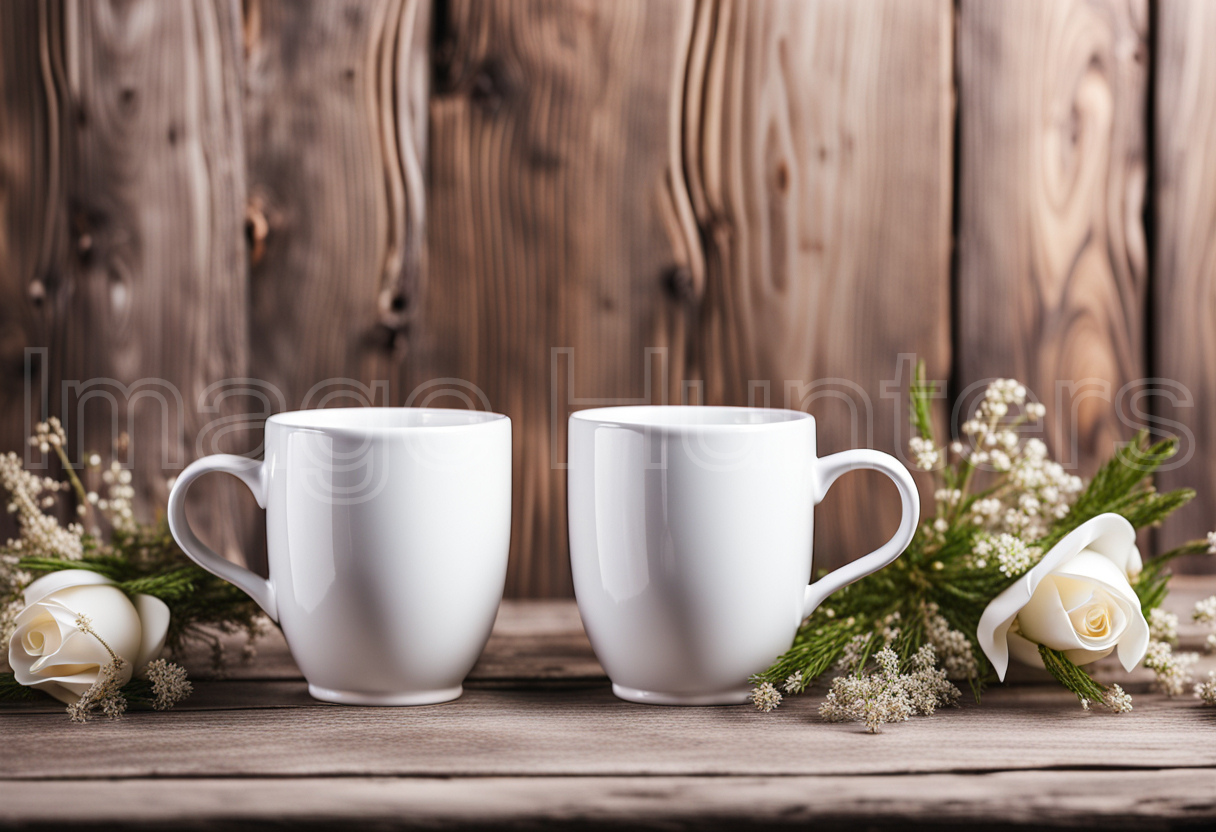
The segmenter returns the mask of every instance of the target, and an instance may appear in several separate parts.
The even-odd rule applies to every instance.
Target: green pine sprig
[[[1100,684],[1085,670],[1068,659],[1064,653],[1039,645],[1039,653],[1045,668],[1061,685],[1076,695],[1083,704],[1105,702],[1110,692],[1106,687]]]
[[[0,673],[0,700],[9,701],[35,701],[42,698],[43,694],[35,688],[24,686],[17,682],[14,673]]]
[[[1110,512],[1122,515],[1136,528],[1156,525],[1192,499],[1196,493],[1189,488],[1159,494],[1152,486],[1150,478],[1160,466],[1176,454],[1178,445],[1177,438],[1169,438],[1150,444],[1148,431],[1139,431],[1132,440],[1121,445],[1110,460],[1102,466],[1079,497],[1068,514],[1054,525],[1050,533],[1037,542],[1045,551],[1081,524],[1101,514]]]

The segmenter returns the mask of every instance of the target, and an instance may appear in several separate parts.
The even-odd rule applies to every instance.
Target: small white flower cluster
[[[929,603],[924,607],[925,629],[925,637],[941,658],[940,662],[948,679],[970,679],[978,676],[978,668],[971,642],[963,632],[951,629],[949,623],[940,613],[940,609],[936,603]]]
[[[1113,684],[1103,695],[1103,701],[1107,708],[1115,713],[1125,713],[1130,712],[1133,708],[1132,697],[1128,694],[1117,684]]]
[[[120,674],[126,663],[93,628],[90,618],[82,613],[78,613],[75,622],[76,629],[91,635],[99,641],[109,654],[111,660],[102,669],[96,681],[83,693],[78,701],[69,705],[67,711],[70,719],[75,722],[85,723],[98,713],[110,719],[116,719],[124,713],[127,707],[127,702],[121,691]]]
[[[909,450],[913,458],[914,463],[919,469],[927,471],[931,470],[937,466],[941,459],[941,452],[933,444],[931,440],[914,435],[909,441]]]
[[[807,686],[807,682],[803,677],[802,671],[799,670],[787,677],[782,686],[787,694],[800,694],[804,692]]]
[[[11,602],[0,604],[0,643],[7,643],[16,625],[16,618],[22,608],[18,591],[29,579],[29,575],[16,567],[22,557],[59,557],[76,560],[83,556],[83,527],[75,522],[63,527],[55,516],[45,512],[57,505],[59,492],[68,490],[71,486],[26,470],[22,460],[16,453],[0,454],[0,489],[9,495],[5,505],[7,513],[15,517],[19,533],[16,538],[7,540],[0,549],[0,599],[11,598]],[[39,423],[30,443],[40,449],[61,446],[66,438],[57,420]]]
[[[144,671],[147,678],[152,685],[154,698],[153,707],[157,710],[167,710],[192,694],[192,686],[187,677],[187,672],[180,666],[162,659],[157,659],[148,663]]]
[[[52,415],[47,421],[36,423],[35,432],[28,441],[31,446],[36,448],[43,454],[49,453],[53,449],[66,447],[66,433],[59,419]]]
[[[1199,658],[1193,653],[1174,654],[1172,647],[1168,642],[1154,640],[1149,643],[1143,664],[1156,674],[1156,687],[1170,697],[1180,695],[1192,681],[1190,668]]]
[[[1008,473],[1009,488],[1000,490],[995,495],[977,500],[969,507],[970,522],[994,532],[1010,532],[1028,540],[1042,538],[1053,522],[1067,515],[1083,487],[1082,479],[1066,472],[1061,465],[1048,458],[1046,445],[1039,439],[1033,438],[1018,446],[1016,434],[1009,430],[1002,432],[1002,442],[1010,446],[1009,466],[996,468]]]
[[[118,461],[114,459],[108,469],[102,472],[101,479],[107,486],[107,497],[101,498],[94,492],[89,492],[88,500],[104,513],[116,531],[132,531],[136,525],[133,510],[133,501],[135,497],[131,471],[122,467]],[[89,462],[100,461],[95,453]]]
[[[1216,594],[1196,603],[1191,618],[1198,623],[1216,626]],[[1207,635],[1205,646],[1208,651],[1216,651],[1216,631]]]
[[[881,633],[885,647],[889,647],[893,643],[901,636],[901,629],[899,625],[901,618],[901,614],[897,611],[885,616],[882,622],[883,628]]]
[[[761,711],[766,713],[770,712],[779,706],[783,698],[781,693],[777,690],[775,686],[768,682],[765,682],[753,689],[751,699],[756,708]]]
[[[835,678],[826,699],[820,708],[820,717],[831,722],[863,722],[870,733],[880,733],[882,724],[904,721],[917,714],[930,715],[940,706],[956,703],[960,695],[958,689],[946,679],[946,671],[937,669],[933,647],[925,644],[915,655],[910,673],[900,673],[898,656],[891,648],[883,648],[875,657],[877,667],[873,671],[859,675],[851,674]]]
[[[1209,543],[1207,553],[1210,554],[1216,554],[1216,531],[1211,531],[1207,533],[1206,539]]]
[[[1148,620],[1151,640],[1166,642],[1172,645],[1177,643],[1178,634],[1177,629],[1179,622],[1178,616],[1159,607],[1151,609]]]
[[[834,666],[837,671],[851,673],[857,669],[865,650],[869,646],[872,635],[867,633],[854,636],[844,647],[840,657]]]
[[[68,487],[51,478],[44,478],[25,470],[21,458],[10,452],[0,457],[0,487],[9,494],[8,513],[15,515],[20,532],[19,538],[7,540],[3,552],[10,562],[22,556],[51,556],[79,559],[83,553],[82,535],[84,530],[79,524],[69,524],[65,529],[56,518],[43,510],[54,506],[58,492]]]
[[[1216,706],[1216,671],[1210,671],[1206,680],[1195,685],[1194,690],[1195,696],[1201,699],[1205,705]]]
[[[118,681],[125,662],[121,657],[116,657],[103,667],[97,680],[81,695],[80,699],[67,706],[67,713],[72,722],[85,723],[98,714],[110,719],[117,719],[126,711],[127,702],[121,691],[121,686]]]
[[[1211,624],[1216,623],[1216,595],[1213,595],[1195,604],[1192,616],[1193,620],[1198,623]]]
[[[949,514],[953,519],[962,519],[994,534],[1009,533],[1031,542],[1045,535],[1053,523],[1067,514],[1084,486],[1080,478],[1065,471],[1063,466],[1049,458],[1046,443],[1034,437],[1023,441],[1018,428],[1027,421],[1043,418],[1045,407],[1040,403],[1028,402],[1026,387],[1013,379],[996,379],[988,387],[973,415],[961,425],[963,441],[953,441],[947,449],[965,464],[960,469],[960,481],[950,487],[940,487],[933,494],[937,505],[937,520],[926,521],[925,530],[932,536],[943,537],[950,527]],[[955,508],[966,499],[967,483],[973,470],[983,468],[1006,476],[989,494],[971,502],[962,518],[953,518]],[[909,450],[914,466],[924,470],[938,469],[946,456],[947,448],[937,448],[928,437],[916,436],[909,440]]]
[[[1045,406],[1039,403],[1026,401],[1027,389],[1014,379],[997,379],[990,383],[982,400],[972,416],[961,425],[962,433],[970,439],[973,447],[969,450],[960,443],[953,449],[976,466],[989,465],[998,471],[1009,471],[1019,443],[1019,438],[1014,428],[1022,421],[1042,418],[1046,412]],[[1010,413],[1011,406],[1021,407],[1023,417],[1007,423],[1006,418]]]
[[[1009,533],[1001,533],[995,536],[983,536],[978,538],[973,545],[974,567],[983,569],[988,565],[988,558],[995,556],[1000,572],[1009,577],[1021,575],[1037,562],[1042,557],[1042,551],[1039,547],[1029,546],[1019,538]]]
[[[962,498],[962,491],[956,488],[943,488],[935,491],[935,500],[947,507],[951,507],[957,505]]]

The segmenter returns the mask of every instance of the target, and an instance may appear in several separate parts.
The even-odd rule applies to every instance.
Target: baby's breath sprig
[[[40,454],[55,453],[61,464],[64,481],[26,470],[18,453],[0,454],[0,488],[8,497],[1,503],[16,520],[18,536],[0,545],[0,644],[7,644],[23,605],[22,591],[34,578],[63,569],[84,569],[102,574],[129,596],[152,595],[165,603],[171,612],[165,646],[177,657],[191,644],[200,643],[211,650],[215,670],[221,673],[226,662],[222,635],[243,634],[247,637],[241,660],[252,658],[254,642],[272,626],[253,601],[236,588],[200,569],[184,555],[173,539],[163,514],[150,523],[136,519],[133,508],[135,492],[131,471],[112,460],[107,466],[99,453],[84,453],[82,466],[73,466],[69,457],[65,427],[54,416],[38,424],[28,443]],[[71,709],[72,718],[83,721],[97,715],[115,716],[123,712],[128,702],[166,709],[191,692],[184,669],[163,660],[151,661],[143,675],[120,686],[118,680],[131,675],[107,646],[111,660],[101,669],[96,682]],[[0,673],[0,700],[26,699],[44,694],[17,683],[12,673]],[[57,514],[61,495],[74,494],[77,520],[63,525]],[[87,619],[78,622],[82,631],[96,633]],[[115,447],[121,454],[127,441],[124,433]],[[103,524],[109,531],[105,537],[99,528]]]
[[[908,662],[901,662],[895,650],[886,646],[875,655],[875,668],[844,675],[834,679],[830,690],[819,711],[822,718],[830,722],[864,722],[868,733],[879,733],[883,724],[904,721],[915,715],[931,715],[939,707],[957,703],[961,692],[946,679],[946,671],[937,669],[934,648],[926,643]]]
[[[931,415],[932,385],[926,382],[924,363],[918,363],[910,385],[911,463],[934,477],[934,512],[925,518],[901,559],[839,592],[803,622],[790,649],[763,672],[752,677],[764,711],[778,706],[782,689],[787,696],[808,689],[829,669],[847,673],[836,699],[863,683],[854,680],[873,671],[875,656],[888,646],[901,662],[908,662],[926,646],[933,648],[936,662],[950,679],[968,682],[976,698],[995,674],[975,639],[979,621],[990,602],[1029,571],[1053,545],[1082,523],[1107,512],[1119,513],[1137,528],[1157,524],[1195,495],[1188,489],[1159,494],[1148,479],[1177,449],[1176,439],[1149,442],[1147,431],[1121,446],[1087,485],[1050,458],[1044,441],[1028,433],[1046,412],[1020,383],[1006,378],[991,383],[957,439],[945,445],[935,439]],[[1216,533],[1207,540],[1194,541],[1149,561],[1132,583],[1145,615],[1157,623],[1158,634],[1169,633],[1168,618],[1154,612],[1168,593],[1168,563],[1178,556],[1216,549]],[[1130,698],[1121,688],[1103,686],[1061,654],[1053,654],[1047,668],[1086,704],[1097,703],[1117,711],[1130,710]],[[1172,661],[1161,660],[1160,687],[1173,691],[1188,682],[1178,671],[1180,659],[1171,652]],[[1201,614],[1216,622],[1216,599]]]
[[[157,710],[167,710],[186,698],[192,693],[192,685],[187,679],[186,671],[178,665],[169,662],[164,659],[156,659],[148,664],[144,672],[148,681],[152,687],[152,707]]]
[[[1216,671],[1210,671],[1206,679],[1195,685],[1194,690],[1195,696],[1202,700],[1205,705],[1216,706]]]
[[[1196,603],[1192,613],[1192,621],[1209,626],[1213,631],[1208,633],[1205,642],[1205,649],[1209,652],[1216,651],[1216,594]]]
[[[81,696],[78,701],[69,705],[66,711],[73,722],[87,722],[95,715],[100,714],[111,719],[117,718],[123,714],[128,706],[122,691],[121,673],[126,663],[95,630],[89,617],[82,613],[77,615],[75,622],[76,628],[83,633],[89,634],[101,644],[111,659],[102,669],[97,679]]]

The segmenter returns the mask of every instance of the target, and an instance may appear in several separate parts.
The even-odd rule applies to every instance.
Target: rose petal
[[[96,664],[92,655],[108,656],[104,648],[96,639],[88,638],[92,645],[78,639],[84,635],[74,625],[76,614],[51,598],[44,600],[22,611],[16,619],[16,628],[10,641],[9,659],[16,681],[25,686],[44,679],[70,678]],[[54,630],[58,635],[45,645],[39,655],[33,656],[24,649],[24,636],[33,627]],[[55,667],[62,665],[67,671],[62,674],[56,673]]]
[[[1130,671],[1136,667],[1144,658],[1150,640],[1148,623],[1143,615],[1142,608],[1137,604],[1133,610],[1127,611],[1128,619],[1125,631],[1117,646],[1118,657],[1125,670]]]
[[[977,629],[977,642],[989,660],[1002,682],[1008,666],[1009,656],[1009,647],[1008,642],[1014,635],[1009,633],[1009,629],[1020,610],[1029,599],[1030,593],[1026,581],[1021,580],[1005,590],[986,607]]]
[[[1069,611],[1069,618],[1080,641],[1087,649],[1098,650],[1115,646],[1126,628],[1127,616],[1122,607],[1120,600],[1101,589],[1094,591],[1091,597],[1092,601]],[[1098,635],[1088,635],[1087,619],[1096,608],[1106,616],[1106,630]],[[1057,584],[1067,580],[1057,577]]]
[[[133,666],[137,673],[159,655],[165,645],[170,618],[170,610],[164,602],[150,595],[141,594],[134,597],[134,605],[139,616],[142,630],[140,646]]]
[[[114,587],[92,586],[78,586],[67,588],[55,594],[53,600],[76,613],[87,616],[98,638],[104,641],[118,656],[125,659],[130,671],[130,665],[138,655],[142,632],[139,615],[131,601],[122,591]]]
[[[1043,581],[1017,616],[1021,634],[1028,640],[1060,651],[1086,647],[1078,635],[1061,601],[1054,577],[1049,575]]]
[[[1042,668],[1044,666],[1039,652],[1038,645],[1028,640],[1015,632],[1009,632],[1007,638],[1008,650],[1012,657],[1021,663],[1030,666]]]
[[[1065,656],[1076,665],[1080,666],[1091,663],[1107,656],[1116,648],[1112,646],[1102,649],[1076,649],[1063,651]]]
[[[1140,571],[1142,564],[1140,555],[1135,540],[1135,529],[1126,518],[1109,512],[1094,518],[1086,524],[1105,518],[1100,526],[1096,525],[1094,529],[1096,533],[1092,539],[1084,548],[1092,550],[1102,555],[1114,565],[1125,576]]]
[[[65,704],[73,704],[77,702],[85,691],[91,686],[92,682],[85,684],[66,684],[53,680],[43,680],[29,684],[29,686],[46,692]]]
[[[90,685],[96,677],[96,671],[101,665],[110,662],[109,654],[104,645],[94,637],[77,629],[73,624],[77,614],[53,599],[45,599],[36,606],[27,609],[18,620],[28,612],[39,613],[54,621],[61,631],[61,640],[56,650],[45,652],[32,661],[26,660],[13,663],[13,651],[10,649],[10,662],[13,666],[15,678],[19,683],[28,685],[41,680],[50,679],[62,682],[80,677],[81,682],[86,676]]]
[[[1052,576],[1058,590],[1062,604],[1069,613],[1092,602],[1095,590],[1092,583],[1087,582],[1064,576],[1058,571]]]
[[[88,570],[61,570],[50,573],[36,580],[27,586],[23,594],[23,599],[27,608],[59,590],[74,586],[103,585],[113,585],[113,581],[95,572]]]
[[[1129,583],[1123,570],[1105,556],[1094,550],[1086,549],[1060,566],[1055,572],[1056,575],[1102,586],[1110,592],[1138,604],[1138,598]]]

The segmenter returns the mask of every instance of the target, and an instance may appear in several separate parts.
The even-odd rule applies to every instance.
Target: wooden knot
[[[270,226],[259,199],[254,199],[247,202],[245,220],[246,234],[249,250],[250,266],[257,266],[265,254],[267,238],[269,234]]]
[[[402,286],[382,291],[378,299],[378,324],[389,332],[396,333],[408,330],[411,302],[408,294]]]
[[[470,90],[470,100],[482,109],[491,114],[497,112],[511,93],[512,85],[507,68],[502,62],[496,59],[487,59],[472,78]]]
[[[661,284],[664,290],[674,299],[684,302],[692,299],[695,294],[695,287],[692,272],[687,266],[677,265],[666,269],[661,278]]]

